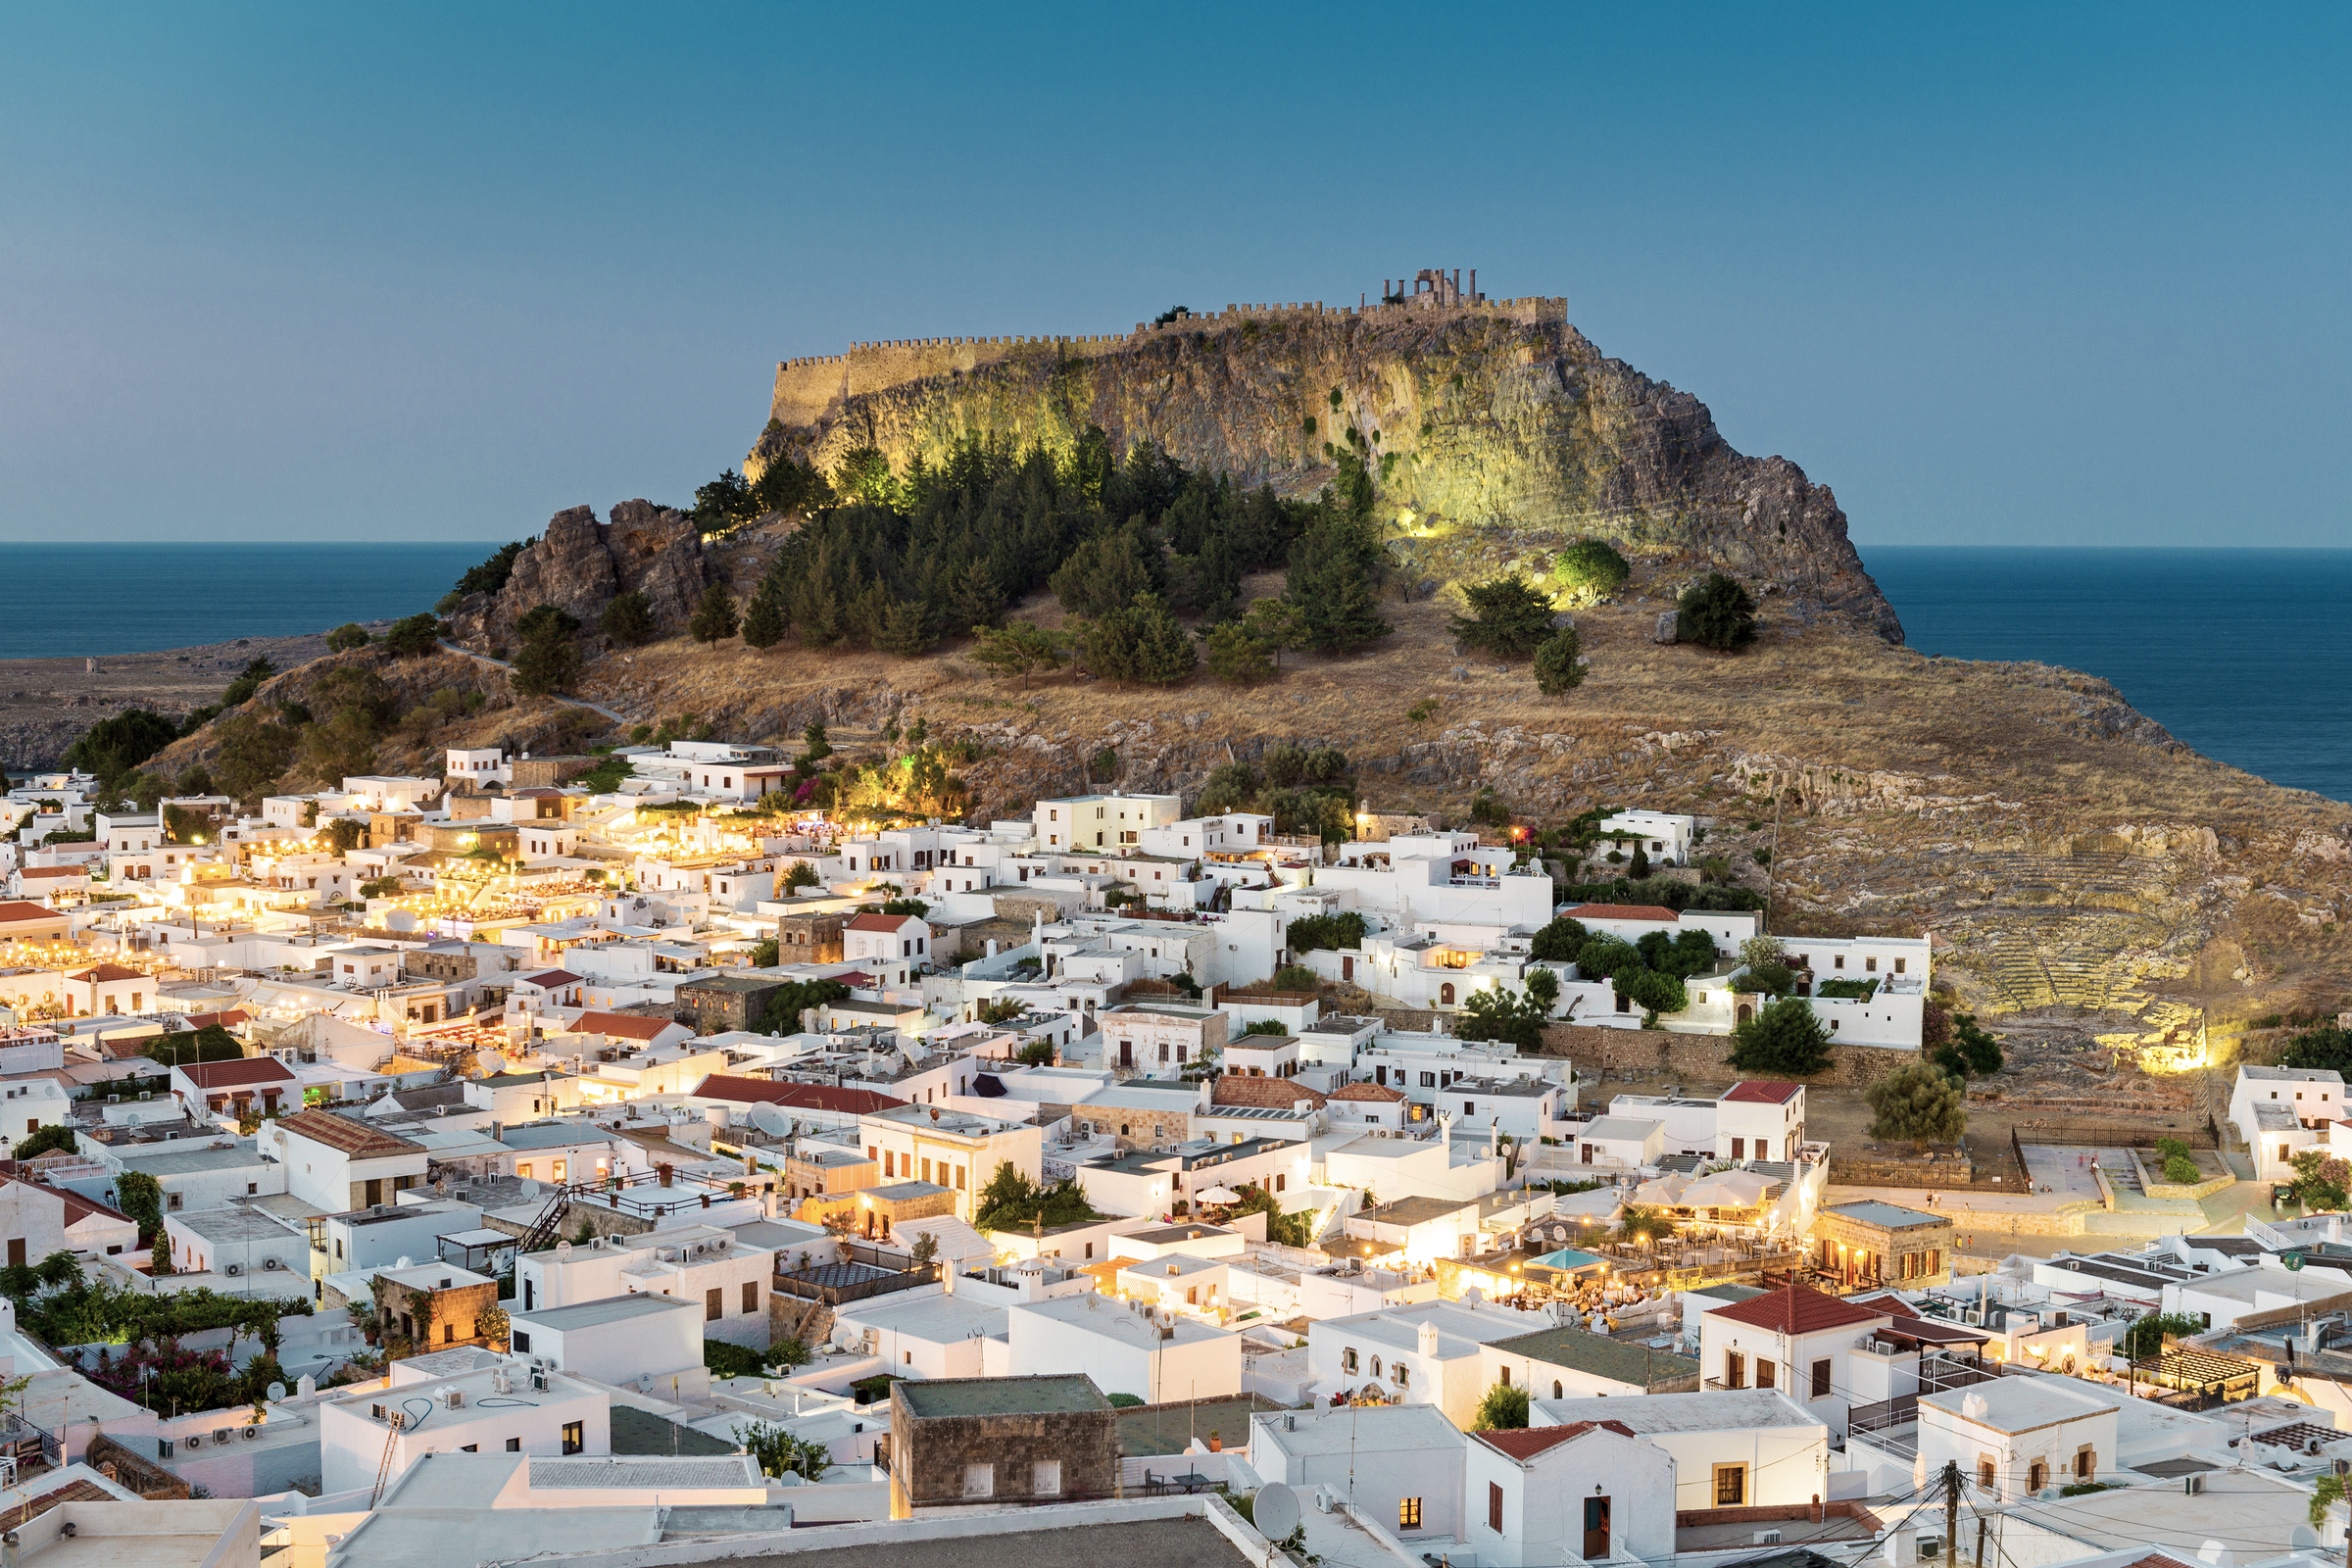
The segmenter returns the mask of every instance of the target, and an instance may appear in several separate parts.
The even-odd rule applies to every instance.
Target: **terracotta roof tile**
[[[17,922],[63,920],[66,916],[64,912],[37,904],[22,901],[0,901],[0,925]]]
[[[1572,917],[1580,919],[1590,918],[1626,920],[1630,919],[1679,922],[1678,912],[1663,906],[1603,904],[1584,904],[1570,906],[1565,912]]]
[[[1628,1426],[1614,1419],[1598,1422],[1578,1422],[1562,1426],[1483,1431],[1475,1434],[1478,1439],[1505,1455],[1524,1462],[1553,1447],[1581,1437],[1600,1427],[1630,1438],[1637,1436]]]
[[[800,1108],[859,1115],[875,1113],[897,1107],[906,1102],[872,1090],[799,1083],[786,1083],[729,1075],[713,1074],[707,1076],[695,1092],[696,1096],[744,1103],[769,1103],[785,1109]]]
[[[1361,1102],[1387,1103],[1402,1102],[1406,1098],[1402,1093],[1391,1087],[1366,1081],[1348,1083],[1332,1092],[1328,1099],[1335,1102]]]
[[[306,1109],[277,1123],[282,1133],[299,1136],[360,1158],[375,1158],[424,1152],[424,1147],[375,1127],[325,1110]]]
[[[547,989],[556,989],[564,986],[583,983],[583,977],[563,969],[555,969],[521,977],[521,982]]]
[[[869,932],[894,934],[902,930],[908,920],[918,918],[910,915],[892,915],[877,913],[864,913],[857,916],[848,923],[848,929]]]
[[[101,963],[87,970],[69,975],[70,980],[77,982],[108,983],[146,978],[142,971],[112,963]]]
[[[1794,1083],[1774,1081],[1742,1081],[1721,1096],[1723,1101],[1735,1102],[1787,1103],[1802,1092],[1801,1086]]]
[[[1845,1326],[1858,1326],[1889,1315],[1857,1303],[1801,1287],[1770,1291],[1746,1300],[1712,1309],[1706,1315],[1777,1332],[1802,1334]]]
[[[600,1011],[589,1011],[581,1014],[570,1027],[577,1033],[598,1033],[631,1039],[651,1041],[674,1026],[673,1020],[650,1016]]]
[[[201,1090],[222,1089],[255,1085],[283,1084],[296,1082],[299,1076],[277,1059],[266,1056],[231,1060],[227,1059],[182,1065],[174,1069]]]

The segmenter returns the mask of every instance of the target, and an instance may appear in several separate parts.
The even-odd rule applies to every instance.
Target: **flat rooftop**
[[[1750,1390],[1657,1394],[1635,1399],[1595,1396],[1535,1401],[1533,1409],[1544,1417],[1539,1423],[1531,1414],[1531,1426],[1617,1420],[1638,1434],[1750,1430],[1766,1427],[1817,1426],[1824,1423],[1777,1392]]]
[[[903,1381],[892,1385],[894,1398],[905,1400],[912,1416],[926,1418],[1072,1413],[1113,1408],[1089,1377],[1075,1373],[1021,1377]]]
[[[514,1314],[514,1321],[558,1332],[564,1332],[682,1310],[701,1311],[701,1302],[647,1293],[637,1293],[570,1305]]]

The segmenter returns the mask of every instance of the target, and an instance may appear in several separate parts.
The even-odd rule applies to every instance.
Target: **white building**
[[[2293,1156],[2308,1148],[2331,1142],[2328,1131],[2333,1123],[2348,1119],[2343,1079],[2335,1070],[2302,1069],[2241,1064],[2232,1088],[2229,1116],[2255,1155],[2257,1180],[2278,1181],[2291,1179]]]
[[[1472,1508],[1466,1540],[1481,1563],[1506,1568],[1551,1568],[1563,1562],[1666,1561],[1675,1555],[1679,1468],[1672,1452],[1657,1443],[1615,1429],[1623,1423],[1603,1419],[1522,1429],[1479,1432],[1466,1446],[1463,1489]]]
[[[1917,1440],[1920,1461],[1934,1475],[1955,1461],[1962,1475],[2002,1503],[2020,1502],[2046,1487],[2098,1480],[2102,1469],[2118,1471],[2118,1411],[2126,1399],[2079,1379],[2052,1377],[2002,1377],[1973,1387],[1919,1396]]]
[[[1008,1307],[1009,1376],[1082,1372],[1106,1394],[1131,1393],[1152,1403],[1237,1396],[1243,1392],[1242,1336],[1207,1325],[1189,1315],[1146,1314],[1114,1299],[1091,1293],[1080,1296],[1024,1303]]]
[[[1492,1342],[1519,1337],[1549,1325],[1546,1317],[1491,1304],[1477,1305],[1429,1301],[1392,1306],[1352,1316],[1310,1322],[1307,1333],[1309,1373],[1318,1394],[1393,1403],[1436,1405],[1455,1426],[1467,1429],[1489,1385],[1485,1380],[1485,1347]]]
[[[318,1408],[322,1492],[329,1494],[368,1491],[381,1474],[396,1478],[426,1452],[445,1451],[540,1455],[611,1453],[609,1396],[564,1373],[531,1369],[525,1362],[461,1349],[393,1363],[391,1385],[321,1402]]]
[[[974,1196],[991,1181],[1000,1165],[1008,1164],[1034,1183],[1042,1176],[1042,1129],[1033,1123],[1021,1123],[935,1105],[904,1105],[859,1117],[858,1138],[869,1158],[881,1161],[885,1183],[912,1179],[935,1183],[956,1193],[956,1216],[968,1222],[975,1216]]]
[[[1182,818],[1181,798],[1174,795],[1132,795],[1113,793],[1043,800],[1033,808],[1032,822],[1036,843],[1045,851],[1140,849],[1142,834],[1148,829],[1169,826]]]
[[[1337,863],[1318,867],[1312,872],[1315,891],[1341,894],[1347,907],[1380,912],[1396,919],[1485,923],[1535,931],[1552,918],[1552,886],[1547,872],[1516,868],[1517,852],[1508,846],[1483,846],[1475,833],[1440,833],[1340,845]]]
[[[511,1313],[513,1352],[610,1386],[645,1382],[668,1396],[679,1389],[694,1394],[709,1386],[703,1351],[704,1303],[656,1294],[633,1294],[566,1306]]]
[[[1640,846],[1653,862],[1676,865],[1688,864],[1698,829],[1695,816],[1637,809],[1625,809],[1614,812],[1599,823],[1596,831],[1599,837],[1620,839]]]
[[[1408,1544],[1419,1539],[1463,1540],[1463,1464],[1467,1439],[1435,1405],[1416,1403],[1260,1413],[1250,1417],[1250,1467],[1265,1481],[1281,1483],[1306,1494],[1321,1487],[1384,1524]]]
[[[1001,1301],[976,1299],[948,1292],[944,1286],[929,1286],[846,1303],[835,1317],[833,1343],[879,1359],[888,1374],[910,1378],[959,1378],[1001,1375],[1009,1359],[1007,1306]]]
[[[423,1184],[428,1160],[425,1147],[358,1119],[312,1108],[284,1118],[263,1122],[256,1136],[256,1148],[286,1167],[286,1192],[325,1212],[338,1212],[389,1202],[395,1193]]]
[[[449,748],[445,756],[445,773],[451,783],[466,783],[477,790],[485,784],[495,782],[503,786],[512,783],[512,768],[502,748]]]
[[[598,1237],[585,1247],[566,1243],[516,1259],[516,1298],[522,1312],[591,1303],[629,1294],[658,1294],[702,1307],[700,1337],[763,1350],[769,1346],[768,1282],[776,1268],[773,1249],[741,1245],[732,1231],[718,1226],[689,1225],[634,1236]]]
[[[1830,1454],[1828,1425],[1778,1393],[1750,1390],[1647,1395],[1636,1397],[1573,1397],[1531,1402],[1529,1430],[1588,1423],[1615,1422],[1672,1455],[1674,1462],[1676,1510],[1805,1504],[1825,1494]]]
[[[1890,1323],[1890,1315],[1847,1299],[1799,1287],[1773,1291],[1706,1311],[1700,1318],[1702,1369],[1709,1382],[1728,1390],[1781,1391],[1799,1403],[1834,1396],[1852,1399],[1854,1384],[1845,1362],[1859,1341]],[[1873,1390],[1873,1398],[1887,1396]]]

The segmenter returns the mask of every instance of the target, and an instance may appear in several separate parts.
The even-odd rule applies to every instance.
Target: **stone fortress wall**
[[[1538,296],[1494,301],[1471,298],[1452,304],[1434,294],[1420,294],[1394,305],[1329,308],[1320,303],[1228,305],[1223,312],[1179,318],[1164,323],[1138,323],[1131,334],[1047,337],[1023,336],[920,338],[853,343],[844,354],[792,359],[778,363],[769,416],[787,427],[806,427],[848,398],[1051,351],[1057,359],[1095,359],[1146,345],[1165,335],[1237,329],[1250,322],[1341,329],[1359,321],[1374,324],[1482,315],[1527,323],[1566,320],[1566,298]]]

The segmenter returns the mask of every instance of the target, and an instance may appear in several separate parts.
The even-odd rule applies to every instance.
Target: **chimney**
[[[1439,1349],[1439,1332],[1434,1322],[1425,1319],[1419,1326],[1418,1335],[1418,1351],[1425,1358],[1435,1359]]]

